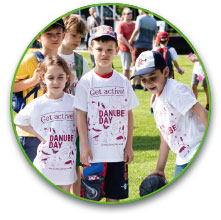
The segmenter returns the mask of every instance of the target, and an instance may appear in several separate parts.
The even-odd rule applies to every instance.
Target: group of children
[[[74,51],[80,43],[81,37],[87,30],[85,23],[80,16],[72,14],[57,21],[41,34],[38,39],[42,45],[41,54],[44,59],[40,64],[33,53],[26,55],[21,64],[16,75],[13,93],[22,92],[24,97],[40,84],[41,88],[27,98],[25,107],[19,111],[14,120],[19,138],[24,150],[29,158],[40,172],[50,181],[61,188],[78,196],[82,196],[82,190],[89,190],[88,195],[93,193],[92,185],[85,189],[83,180],[90,177],[96,182],[99,177],[86,175],[86,169],[95,167],[101,164],[100,173],[103,178],[100,182],[101,192],[100,200],[104,196],[107,202],[116,202],[122,199],[128,198],[128,164],[133,160],[134,156],[132,145],[133,139],[133,129],[134,125],[132,109],[138,106],[139,104],[130,82],[127,78],[115,71],[112,67],[114,57],[118,52],[117,36],[111,27],[102,25],[95,28],[89,52],[94,56],[96,64],[94,69],[90,71],[86,60],[79,54]],[[156,170],[150,175],[157,174],[165,177],[164,170],[166,164],[169,148],[177,154],[176,167],[175,171],[176,175],[188,164],[196,151],[202,139],[207,121],[208,113],[197,101],[195,97],[187,86],[168,78],[169,68],[160,52],[152,51],[142,52],[136,62],[136,72],[131,78],[140,77],[145,87],[156,97],[153,106],[156,123],[161,135],[160,153]],[[89,170],[89,174],[95,174]]]

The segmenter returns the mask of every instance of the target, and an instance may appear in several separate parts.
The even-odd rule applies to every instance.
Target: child
[[[198,94],[197,88],[199,83],[200,82],[201,82],[204,89],[205,94],[206,98],[206,109],[209,110],[209,100],[208,89],[206,81],[202,67],[196,55],[192,53],[191,52],[188,56],[188,57],[194,64],[192,78],[192,83],[191,81],[192,86],[192,90],[197,100]]]
[[[199,104],[189,87],[172,79],[168,79],[169,69],[163,57],[159,52],[153,51],[148,51],[143,53],[137,58],[136,65],[137,72],[130,78],[140,76],[143,84],[151,94],[156,95],[155,101],[153,104],[154,115],[157,127],[160,131],[160,136],[161,140],[159,157],[156,170],[150,175],[157,174],[165,177],[164,170],[166,165],[168,154],[170,149],[177,154],[174,177],[178,175],[187,165],[193,157],[199,146],[203,137],[208,116],[208,111],[203,108],[201,104]]]
[[[163,56],[166,61],[167,65],[169,68],[169,78],[173,78],[174,80],[174,74],[173,65],[174,63],[174,67],[175,66],[178,73],[183,74],[184,72],[184,70],[179,66],[178,61],[177,62],[178,57],[177,53],[174,47],[172,47],[168,46],[169,38],[169,36],[167,32],[160,32],[157,34],[156,41],[157,47],[153,48],[154,51],[159,51]]]
[[[31,101],[28,105],[17,114],[14,121],[16,125],[25,131],[36,136],[41,142],[38,146],[37,155],[34,160],[34,164],[39,171],[49,180],[64,190],[69,192],[71,184],[77,180],[76,171],[76,148],[75,144],[76,136],[76,113],[74,110],[74,96],[65,93],[69,86],[70,82],[70,71],[66,62],[60,56],[46,56],[39,69],[39,76],[41,85],[44,95]]]
[[[91,47],[89,48],[95,59],[96,65],[94,69],[82,77],[78,84],[76,91],[76,98],[75,107],[77,110],[77,125],[80,138],[81,156],[80,156],[82,164],[89,166],[93,163],[101,162],[106,163],[106,173],[104,185],[104,191],[107,202],[115,202],[128,197],[127,165],[132,161],[133,157],[132,141],[133,133],[133,118],[132,109],[139,104],[128,79],[112,69],[112,65],[114,57],[118,52],[117,43],[117,35],[110,26],[101,25],[95,28]]]
[[[73,75],[75,80],[74,81],[72,85],[72,79],[71,82],[71,92],[74,96],[77,84],[80,79],[82,75],[90,71],[87,61],[83,57],[83,56],[78,53],[74,52],[74,50],[78,47],[81,42],[82,35],[86,34],[87,28],[87,27],[84,21],[80,16],[75,14],[71,14],[63,18],[64,23],[66,31],[65,36],[58,50],[58,55],[62,57],[69,64],[71,71],[72,75]]]
[[[74,51],[79,45],[81,41],[82,35],[86,33],[87,29],[87,27],[84,21],[83,20],[80,16],[75,14],[71,14],[63,18],[63,19],[65,25],[66,33],[61,45],[58,50],[58,55],[62,57],[68,64],[71,70],[72,75],[71,78],[74,78],[74,82],[72,79],[70,88],[71,90],[71,94],[75,95],[75,91],[78,81],[80,80],[81,76],[90,71],[87,61],[83,58],[83,56],[78,53],[74,52]],[[76,170],[78,178],[77,182],[71,187],[71,192],[78,196],[80,196],[80,165],[81,167],[80,159],[79,144],[79,140],[77,137],[77,153]]]
[[[26,55],[20,65],[16,75],[14,85],[13,92],[22,92],[22,97],[25,97],[28,93],[39,85],[39,69],[38,67],[39,63],[35,55],[32,53]],[[62,19],[60,19],[44,31],[37,39],[42,45],[41,53],[42,57],[49,55],[56,55],[58,48],[63,40],[64,34],[64,24]],[[40,143],[38,138],[31,134],[20,129],[16,126],[17,133],[19,137],[22,146],[29,159],[33,162],[34,159],[37,153],[37,147]],[[39,89],[35,98],[34,94],[25,100],[27,105],[31,100],[42,95],[42,91]]]
[[[157,47],[154,47],[153,50],[155,51],[159,51],[163,56],[169,68],[169,72],[168,77],[174,79],[174,74],[173,63],[176,68],[176,70],[179,74],[183,74],[184,72],[184,70],[179,66],[178,61],[177,62],[178,57],[177,53],[174,47],[172,47],[168,46],[169,36],[167,32],[160,32],[157,34],[156,41],[155,40]],[[150,114],[153,114],[152,102],[153,103],[155,99],[155,97],[153,94],[151,97],[150,104],[151,108],[150,110]]]

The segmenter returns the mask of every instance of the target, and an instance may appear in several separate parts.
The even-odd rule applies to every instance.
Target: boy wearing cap
[[[158,46],[152,49],[155,51],[159,51],[163,56],[166,61],[167,65],[169,68],[169,78],[173,78],[174,80],[174,76],[173,63],[178,73],[183,74],[184,72],[185,71],[181,68],[180,67],[177,60],[178,58],[177,52],[176,51],[174,47],[172,47],[168,46],[169,38],[169,36],[167,32],[160,32],[157,34],[156,41],[156,46]]]
[[[141,78],[143,85],[147,88],[149,92],[156,96],[153,106],[154,114],[156,125],[160,132],[160,138],[161,140],[159,156],[156,170],[149,175],[157,174],[165,177],[164,171],[168,157],[169,149],[170,149],[177,154],[175,171],[174,176],[175,177],[186,167],[193,157],[199,146],[203,137],[208,116],[208,111],[204,109],[202,105],[198,103],[190,88],[186,85],[176,81],[175,79],[168,79],[169,69],[162,55],[156,51],[149,51],[141,53],[136,62],[136,68],[137,72],[131,77],[131,79],[138,76]]]
[[[168,77],[174,79],[174,74],[173,63],[176,68],[176,69],[179,74],[183,74],[184,72],[184,70],[179,66],[178,61],[177,62],[178,57],[177,53],[174,47],[172,47],[168,46],[169,36],[167,32],[159,32],[157,35],[155,43],[156,43],[157,47],[154,47],[153,50],[156,51],[160,52],[164,58],[169,69],[169,72]],[[150,114],[154,114],[153,113],[152,103],[153,103],[155,99],[155,95],[152,95],[151,97],[150,104],[151,108],[150,110]]]
[[[32,90],[39,85],[39,67],[38,69],[39,62],[34,54],[31,53],[26,55],[20,65],[16,75],[14,85],[13,92],[22,92],[23,98]],[[42,49],[40,50],[42,58],[48,55],[56,55],[59,47],[64,37],[64,24],[62,18],[54,23],[43,32],[37,39],[42,45]],[[37,152],[37,147],[40,143],[40,140],[32,135],[16,127],[17,133],[24,150],[31,161],[33,162],[36,156]],[[32,94],[29,98],[26,99],[26,104],[27,104],[36,97]],[[37,97],[44,95],[40,89],[37,92]]]
[[[114,57],[118,52],[117,43],[117,35],[110,26],[101,25],[95,28],[90,49],[95,59],[96,65],[94,69],[82,77],[77,86],[75,107],[77,110],[77,123],[81,146],[81,163],[90,167],[92,163],[104,162],[106,173],[104,183],[104,194],[107,202],[115,202],[128,197],[128,181],[127,166],[133,159],[132,139],[133,135],[133,116],[132,109],[139,104],[134,92],[128,79],[124,76],[112,69],[112,65]]]

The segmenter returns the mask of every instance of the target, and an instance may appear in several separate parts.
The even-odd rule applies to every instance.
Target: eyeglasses
[[[128,12],[130,13],[124,13],[124,15],[132,15],[132,12]]]

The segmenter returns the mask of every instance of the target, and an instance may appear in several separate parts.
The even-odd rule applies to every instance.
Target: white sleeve
[[[170,104],[179,112],[183,115],[185,115],[197,102],[197,101],[193,93],[189,87],[187,85],[183,84],[179,84],[171,90],[170,88],[169,91],[168,97],[167,95]]]
[[[138,106],[139,104],[138,100],[135,94],[129,81],[128,79],[126,82],[127,89],[128,105],[128,110],[130,110]]]
[[[169,47],[169,51],[171,55],[172,61],[176,61],[178,59],[178,55],[175,49],[176,48],[171,47],[170,49]]]
[[[74,108],[81,110],[85,112],[89,111],[88,110],[88,92],[87,94],[89,86],[87,86],[87,81],[85,79],[81,78],[81,79],[78,84],[77,84],[75,97],[74,102]]]
[[[34,105],[33,107],[33,102],[28,103],[21,111],[20,109],[19,113],[15,116],[14,120],[14,123],[17,125],[26,126],[30,126],[31,124],[31,117],[33,113]]]
[[[84,57],[83,60],[83,74],[81,75],[83,75],[88,72],[90,71],[90,69],[87,61]]]

